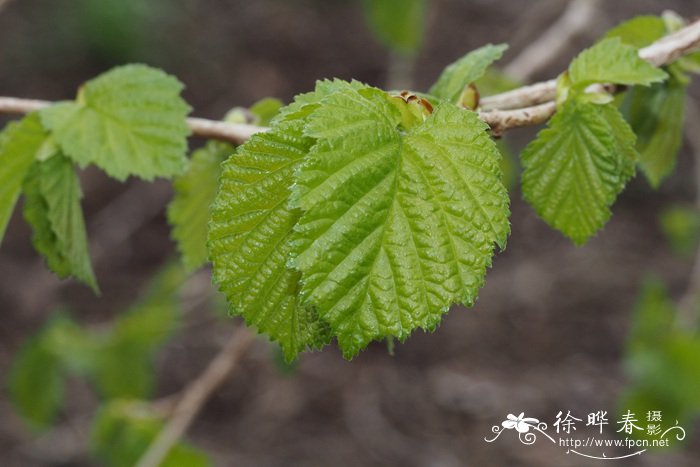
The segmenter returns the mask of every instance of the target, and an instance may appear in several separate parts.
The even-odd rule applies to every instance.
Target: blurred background
[[[508,413],[523,413],[551,424],[559,410],[584,418],[589,411],[608,410],[612,424],[620,410],[667,410],[689,431],[680,448],[659,450],[634,458],[634,466],[700,466],[700,427],[695,416],[700,406],[700,345],[686,338],[680,355],[636,355],[628,337],[645,315],[672,310],[688,290],[699,229],[693,147],[687,140],[680,151],[677,171],[655,192],[641,175],[633,180],[614,207],[612,219],[600,234],[581,249],[545,225],[521,199],[516,178],[512,191],[512,231],[507,250],[497,255],[475,308],[454,307],[434,334],[417,333],[389,355],[385,345],[376,343],[350,363],[334,348],[302,356],[296,365],[284,365],[276,348],[260,338],[232,374],[208,402],[186,435],[187,444],[218,466],[575,466],[599,464],[542,441],[527,447],[507,433],[492,445],[483,441]],[[566,0],[489,1],[485,0],[432,0],[417,8],[414,1],[394,1],[397,18],[411,17],[418,34],[388,33],[376,24],[384,17],[359,0],[0,0],[0,95],[55,100],[72,99],[79,84],[121,63],[140,62],[162,68],[187,84],[184,95],[197,116],[219,119],[233,106],[248,106],[269,95],[287,102],[322,78],[358,79],[373,85],[426,90],[445,66],[468,51],[489,42],[511,44],[501,64],[511,63],[570,7]],[[105,421],[121,396],[158,400],[176,393],[201,373],[238,321],[225,316],[223,301],[211,289],[208,269],[187,278],[170,265],[178,259],[164,214],[172,193],[169,181],[116,183],[96,169],[80,173],[93,262],[103,295],[96,298],[86,286],[54,278],[31,247],[30,230],[16,211],[0,250],[0,374],[5,380],[22,348],[57,322],[70,324],[53,338],[61,349],[82,354],[74,328],[98,334],[149,306],[148,290],[178,289],[178,298],[162,300],[163,315],[174,322],[166,337],[148,347],[145,368],[155,365],[154,373],[142,377],[131,348],[115,345],[103,361],[109,375],[81,377],[81,363],[73,354],[64,390],[52,396],[61,400],[59,412],[41,430],[23,420],[8,399],[5,381],[0,399],[0,463],[4,466],[71,466],[120,465],[118,460],[105,461],[102,450],[120,432]],[[693,0],[623,0],[597,3],[585,26],[542,66],[514,78],[532,82],[555,77],[576,54],[621,20],[670,9],[689,19],[700,14],[700,4]],[[515,155],[538,129],[509,132],[507,142]],[[700,133],[700,120],[690,111],[688,133]],[[698,80],[689,89],[691,107],[700,102]],[[101,406],[102,426],[94,421]],[[509,166],[517,178],[515,157]],[[203,143],[192,138],[193,149]]]

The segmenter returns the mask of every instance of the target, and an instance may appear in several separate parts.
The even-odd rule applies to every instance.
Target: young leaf
[[[47,135],[41,124],[37,114],[31,114],[19,122],[9,124],[0,135],[0,243],[3,239],[6,227],[21,191],[23,182],[39,150],[46,139]]]
[[[287,359],[292,360],[299,352],[309,348],[318,348],[327,343],[328,337],[312,308],[301,305],[298,299],[299,273],[286,266],[291,252],[290,234],[300,215],[299,210],[288,208],[287,201],[294,171],[311,146],[312,140],[302,135],[303,121],[287,115],[288,120],[277,124],[271,131],[254,136],[223,164],[219,190],[212,211],[208,243],[215,281],[226,296],[233,312],[242,315],[249,325],[254,325],[281,345]]]
[[[185,267],[191,271],[196,269],[206,263],[208,254],[206,246],[206,242],[210,207],[215,198],[221,169],[221,163],[236,150],[228,144],[211,141],[205,147],[194,152],[192,156],[190,165],[186,173],[175,179],[173,183],[175,195],[167,210],[168,220],[173,227],[171,234],[182,256]]]
[[[508,46],[504,44],[496,45],[488,44],[471,52],[445,68],[435,84],[429,89],[429,94],[439,98],[448,100],[453,103],[458,103],[460,97],[466,86],[482,77],[490,65],[501,57]]]
[[[350,89],[327,96],[309,117],[304,133],[318,140],[297,172],[293,201],[305,212],[295,229],[295,264],[303,273],[302,291],[305,301],[316,306],[322,319],[329,323],[345,356],[352,357],[373,340],[393,336],[404,339],[416,328],[434,329],[451,304],[458,302],[471,304],[483,282],[486,269],[490,264],[495,242],[503,248],[509,231],[508,195],[500,180],[499,155],[482,122],[474,113],[446,103],[440,106],[424,121],[405,122],[396,104],[404,102],[374,88]]]
[[[525,148],[521,156],[523,166],[522,187],[524,197],[547,223],[570,238],[578,245],[583,244],[605,224],[610,216],[609,208],[634,172],[636,159],[635,136],[616,108],[610,104],[600,105],[572,100],[566,102],[536,139]]]
[[[90,261],[82,210],[80,204],[81,192],[78,178],[70,161],[59,153],[45,161],[37,161],[27,177],[24,187],[26,198],[24,210],[25,218],[32,227],[34,233],[32,241],[35,247],[45,258],[49,267],[61,278],[72,276],[90,286],[95,293],[99,292]]]
[[[628,85],[642,85],[647,86],[653,83],[665,80],[668,76],[663,70],[656,68],[641,58],[634,47],[626,44],[618,37],[613,37],[602,40],[590,48],[583,51],[573,60],[569,67],[569,75],[573,88],[581,90],[594,83],[610,83]]]
[[[364,10],[368,21],[377,37],[389,47],[401,53],[414,54],[418,52],[422,44],[424,31],[426,0],[363,0]]]
[[[666,82],[654,85],[648,88],[635,87],[627,91],[623,102],[622,109],[637,137],[637,147],[640,153],[640,167],[652,186],[656,188],[675,168],[677,154],[682,142],[685,105],[686,86],[674,77]]]
[[[76,102],[60,103],[41,111],[42,122],[54,135],[65,154],[83,167],[92,163],[103,169],[109,175],[119,180],[123,180],[132,175],[148,180],[158,177],[169,177],[182,173],[186,167],[187,137],[189,133],[185,118],[190,108],[179,95],[183,85],[176,79],[159,70],[142,65],[127,65],[112,70],[86,83],[81,89]]]

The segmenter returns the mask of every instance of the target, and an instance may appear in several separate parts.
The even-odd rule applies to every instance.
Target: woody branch
[[[522,87],[508,92],[486,97],[480,100],[479,116],[490,126],[493,133],[498,134],[512,128],[539,124],[547,121],[556,111],[554,100],[556,96],[556,79]],[[679,57],[700,49],[700,19],[638,51],[640,57],[657,67],[668,64]],[[247,124],[237,124],[198,118],[188,118],[187,123],[193,135],[208,138],[212,138],[239,144],[250,138],[253,134],[265,131],[269,128]],[[16,98],[12,97],[0,97],[0,113],[13,114],[23,114],[42,109],[50,105],[49,101]]]

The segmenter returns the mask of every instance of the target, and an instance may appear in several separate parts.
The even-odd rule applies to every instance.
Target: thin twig
[[[256,133],[267,131],[267,128],[248,124],[240,124],[217,121],[199,118],[188,118],[187,123],[193,134],[200,137],[217,139],[231,142],[237,144],[241,144]],[[25,99],[10,97],[0,97],[0,113],[13,114],[24,114],[43,109],[51,105],[52,102],[43,100]]]
[[[233,371],[243,356],[254,341],[254,335],[244,327],[236,328],[224,346],[199,377],[189,384],[182,397],[174,407],[171,417],[136,465],[136,467],[157,467],[183,435],[193,420],[210,396],[225,380]]]
[[[532,42],[514,59],[505,66],[503,70],[505,74],[521,81],[527,81],[549,64],[562,53],[573,39],[586,31],[597,17],[597,9],[601,0],[571,0],[562,14],[545,32]]]
[[[554,100],[556,96],[556,80],[550,80],[545,82],[519,88],[515,90],[483,98],[480,103],[480,116],[498,133],[511,128],[542,123],[542,117],[553,115],[552,106],[539,106]],[[700,48],[700,21],[696,21],[680,30],[665,37],[638,52],[641,57],[657,67],[670,63],[677,58]],[[228,123],[189,117],[187,122],[194,135],[238,143],[245,141],[253,134],[267,130],[267,128],[252,125]],[[0,113],[8,113],[23,114],[43,108],[51,104],[50,102],[6,97],[0,97]],[[497,114],[490,112],[497,110]]]

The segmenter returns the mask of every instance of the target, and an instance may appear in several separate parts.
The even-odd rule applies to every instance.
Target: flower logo
[[[537,425],[540,420],[533,418],[524,417],[524,412],[521,412],[517,417],[512,414],[507,414],[507,419],[502,422],[502,426],[506,429],[515,429],[520,433],[525,433],[529,432],[530,428]]]

